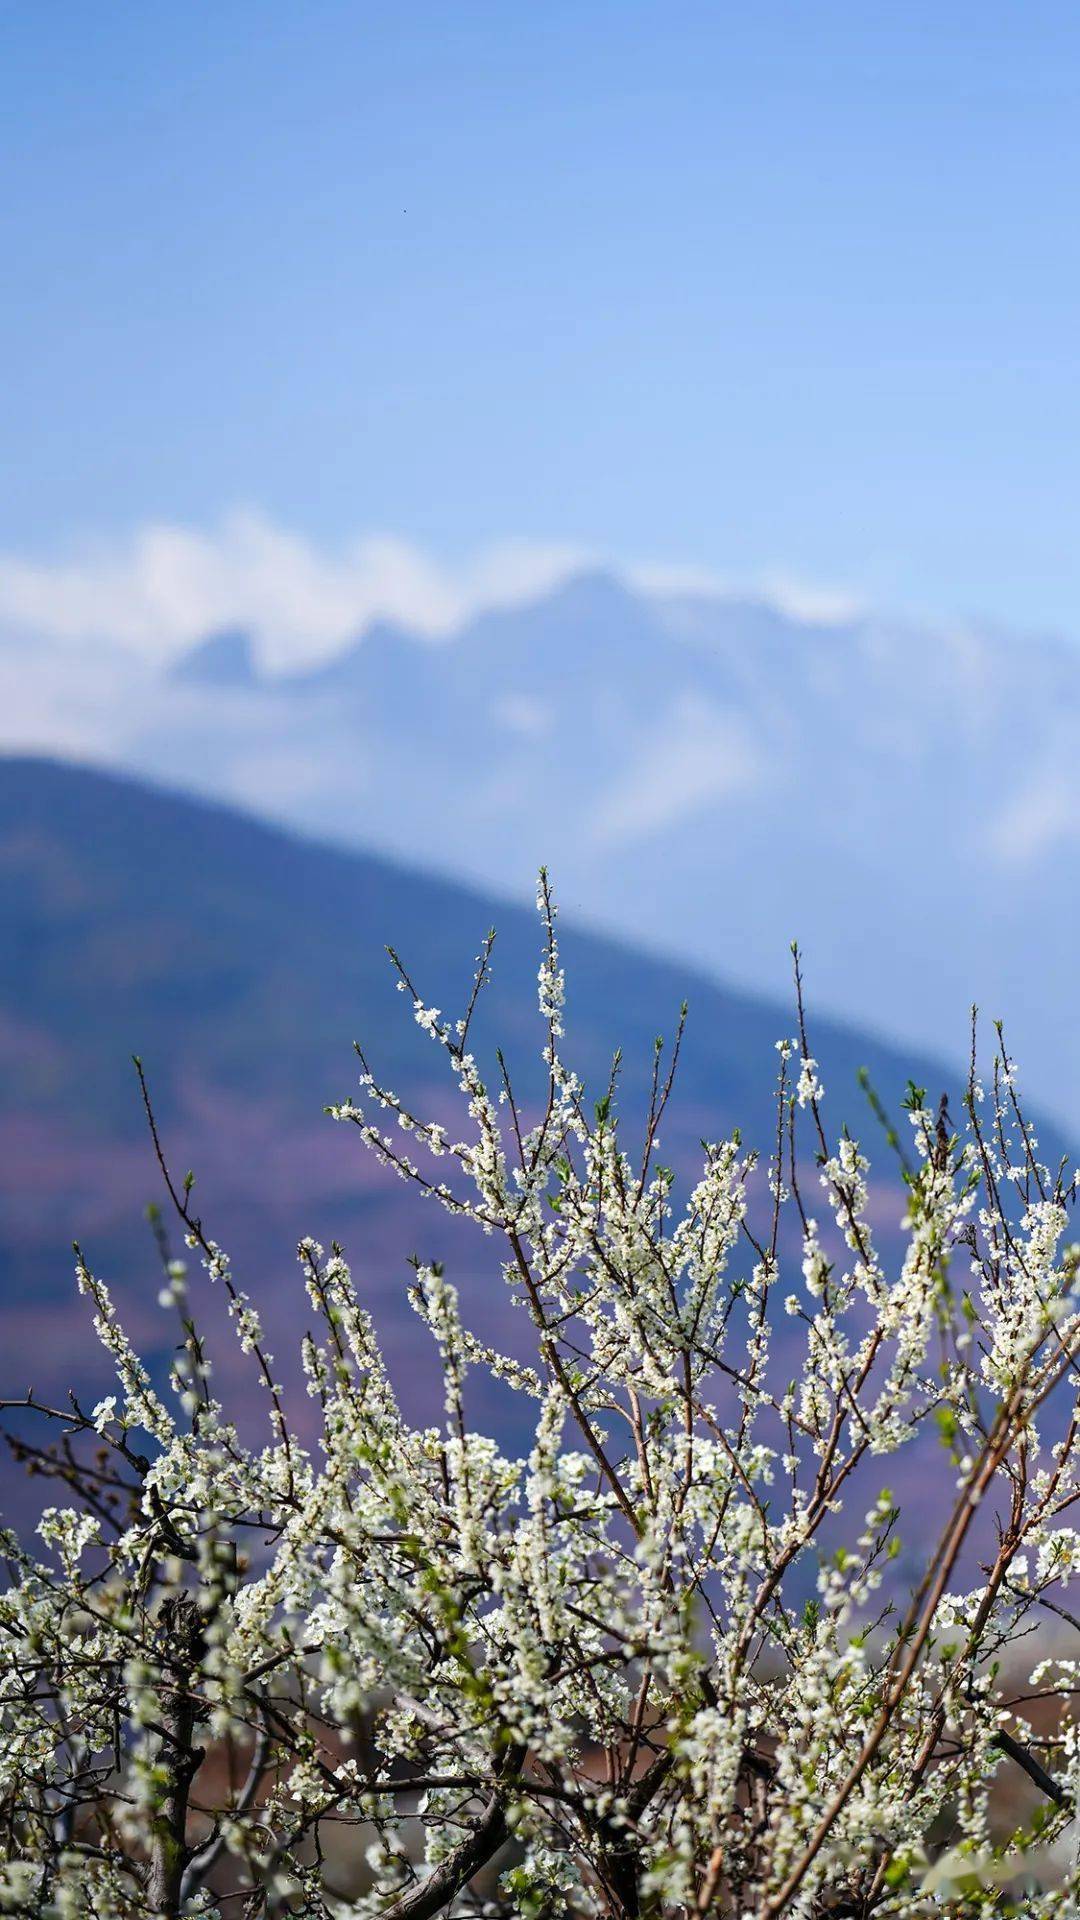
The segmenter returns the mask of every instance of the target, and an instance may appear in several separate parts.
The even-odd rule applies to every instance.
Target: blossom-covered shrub
[[[69,1489],[70,1504],[46,1511],[34,1546],[7,1535],[0,1625],[0,1910],[39,1915],[301,1914],[419,1920],[433,1914],[813,1916],[1072,1915],[1080,1889],[1072,1839],[1080,1776],[1067,1582],[1080,1564],[1077,1458],[1078,1249],[1064,1240],[1075,1184],[1041,1166],[1002,1044],[988,1095],[972,1070],[962,1128],[912,1088],[904,1138],[886,1133],[904,1214],[901,1258],[878,1250],[865,1153],[852,1137],[828,1138],[825,1093],[803,1024],[779,1046],[775,1142],[761,1172],[739,1138],[703,1143],[700,1176],[680,1209],[657,1147],[674,1080],[658,1049],[641,1150],[631,1156],[619,1127],[618,1064],[591,1103],[562,1052],[563,991],[552,901],[541,876],[543,1096],[523,1103],[501,1055],[489,1082],[469,1047],[473,1015],[493,958],[489,936],[460,1021],[425,1003],[396,957],[402,990],[462,1092],[461,1137],[411,1111],[364,1066],[359,1099],[330,1110],[403,1178],[493,1239],[531,1351],[503,1355],[439,1266],[417,1263],[411,1300],[440,1357],[444,1398],[425,1427],[406,1421],[342,1251],[304,1241],[298,1257],[316,1328],[301,1344],[317,1439],[303,1444],[250,1301],[195,1212],[191,1182],[174,1183],[147,1098],[152,1136],[189,1251],[224,1295],[267,1397],[269,1439],[253,1448],[215,1396],[183,1262],[163,1248],[165,1301],[184,1329],[169,1383],[159,1387],[127,1338],[104,1283],[79,1254],[78,1280],[115,1367],[116,1391],[91,1410],[21,1401],[57,1430],[36,1461]],[[514,1458],[470,1421],[470,1377],[488,1375],[527,1409],[532,1445]],[[898,1453],[920,1462],[921,1498],[905,1517],[885,1482]],[[350,1883],[338,1842],[354,1833],[366,1862]]]

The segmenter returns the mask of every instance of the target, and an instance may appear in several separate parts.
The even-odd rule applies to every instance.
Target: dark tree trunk
[[[193,1684],[204,1648],[201,1614],[193,1597],[183,1593],[165,1602],[161,1612],[163,1660],[161,1760],[169,1775],[165,1796],[153,1819],[146,1891],[149,1910],[167,1920],[176,1920],[180,1910],[181,1883],[189,1854],[186,1837],[190,1785],[204,1755],[193,1739],[200,1712]]]

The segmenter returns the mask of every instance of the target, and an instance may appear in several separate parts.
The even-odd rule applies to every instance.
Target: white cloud
[[[440,564],[403,539],[369,534],[334,548],[322,547],[251,510],[230,514],[217,529],[209,532],[172,524],[151,524],[115,544],[97,543],[56,562],[29,561],[13,554],[0,554],[0,623],[17,631],[64,642],[116,642],[151,658],[168,658],[217,628],[238,624],[253,631],[268,666],[296,665],[331,654],[375,618],[395,619],[432,638],[447,635],[481,607],[511,603],[543,593],[589,562],[580,548],[521,542],[501,543],[456,566]]]
[[[856,619],[865,612],[865,604],[860,597],[845,589],[817,584],[783,573],[772,572],[766,575],[762,583],[762,595],[782,613],[797,621],[812,625],[839,625]]]
[[[607,566],[630,585],[650,594],[733,592],[708,569],[619,562],[583,546],[517,540],[492,545],[458,563],[442,563],[394,535],[366,534],[335,546],[321,545],[248,508],[231,514],[211,530],[169,523],[150,523],[120,540],[92,542],[54,561],[0,553],[0,629],[86,647],[117,643],[150,660],[168,659],[216,629],[239,625],[254,633],[264,663],[273,668],[301,665],[330,655],[376,618],[394,619],[433,639],[447,636],[482,608],[519,603],[548,591],[584,567]],[[820,619],[836,611],[837,598],[777,582],[771,597],[803,618]]]
[[[739,579],[710,568],[684,563],[631,562],[615,569],[629,584],[645,594],[660,597],[695,597],[746,598],[762,600],[799,623],[811,625],[832,625],[854,620],[865,612],[865,601],[849,589],[809,582],[784,572],[768,571],[756,580]]]

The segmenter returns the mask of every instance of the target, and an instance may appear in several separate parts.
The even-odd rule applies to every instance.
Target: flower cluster
[[[463,1017],[447,1021],[393,955],[401,988],[463,1098],[462,1137],[413,1111],[362,1062],[360,1095],[331,1109],[394,1173],[498,1241],[503,1279],[526,1311],[528,1356],[498,1352],[440,1265],[417,1263],[410,1297],[442,1370],[443,1397],[428,1427],[407,1420],[341,1249],[303,1241],[298,1256],[315,1323],[300,1352],[312,1421],[290,1420],[255,1310],[169,1171],[147,1097],[153,1140],[187,1246],[226,1295],[237,1337],[268,1394],[269,1439],[252,1446],[214,1394],[186,1278],[159,1229],[166,1305],[183,1329],[169,1388],[158,1388],[122,1328],[108,1290],[79,1255],[78,1275],[118,1387],[89,1411],[12,1402],[58,1429],[35,1461],[71,1493],[41,1516],[36,1547],[4,1537],[8,1578],[0,1603],[0,1911],[52,1916],[307,1914],[333,1920],[424,1920],[438,1912],[782,1919],[1075,1914],[1080,1882],[1072,1834],[1080,1788],[1079,1660],[1066,1588],[1080,1566],[1076,1529],[1080,1250],[1064,1238],[1076,1187],[1041,1166],[1002,1043],[989,1097],[972,1071],[961,1130],[912,1087],[905,1139],[889,1129],[904,1198],[901,1237],[886,1231],[867,1153],[846,1133],[832,1142],[798,988],[799,1038],[780,1043],[775,1139],[765,1168],[737,1137],[710,1142],[683,1202],[657,1148],[676,1079],[657,1051],[640,1153],[629,1153],[618,1108],[618,1066],[592,1106],[562,1053],[564,996],[554,902],[540,878],[542,1097],[520,1102],[502,1056],[493,1092],[469,1043],[474,1011],[493,962],[486,939]],[[512,1395],[530,1443],[508,1451],[470,1419],[478,1377]],[[912,1475],[923,1485],[911,1532],[884,1475]],[[353,1881],[330,1863],[336,1835],[358,1833]]]

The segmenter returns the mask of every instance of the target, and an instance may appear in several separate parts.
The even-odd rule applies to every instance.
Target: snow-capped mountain
[[[1033,1095],[1068,1118],[1080,1118],[1080,1026],[1073,1012],[1074,951],[1080,922],[1069,883],[1080,864],[1080,694],[1077,653],[1068,645],[970,629],[939,631],[872,618],[832,626],[802,622],[761,603],[710,596],[646,596],[605,575],[585,575],[528,605],[480,614],[451,640],[436,642],[381,623],[320,669],[275,678],[258,671],[257,649],[238,633],[211,637],[169,673],[116,668],[87,682],[56,668],[33,734],[12,744],[67,748],[235,802],[340,843],[368,846],[523,897],[541,860],[552,866],[567,913],[756,989],[786,992],[792,937],[800,940],[816,1005],[912,1042],[963,1056],[971,1001],[1003,1018]]]

